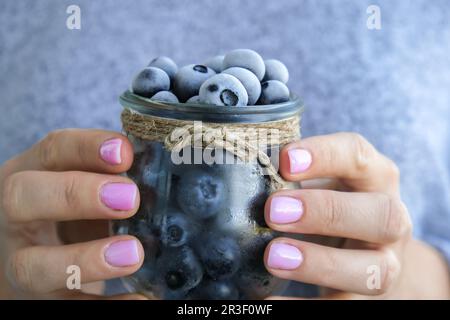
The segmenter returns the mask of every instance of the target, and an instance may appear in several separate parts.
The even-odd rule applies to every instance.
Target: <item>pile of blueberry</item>
[[[134,94],[157,101],[175,103],[210,104],[220,106],[234,106],[238,107],[250,105],[265,105],[285,102],[290,99],[290,93],[286,84],[289,78],[288,70],[283,63],[275,59],[264,60],[257,52],[249,49],[236,49],[224,55],[214,57],[201,64],[190,64],[179,69],[172,59],[162,56],[151,61],[147,67],[137,74],[132,83],[131,90]]]
[[[127,174],[138,184],[141,195],[141,204],[137,214],[126,220],[117,220],[113,226],[116,234],[132,234],[142,242],[145,252],[145,259],[142,267],[125,281],[134,290],[163,299],[261,299],[284,288],[286,282],[269,274],[265,268],[263,258],[265,247],[276,235],[264,222],[263,213],[264,204],[269,194],[266,177],[262,175],[257,165],[241,164],[199,164],[195,165],[185,164],[176,165],[172,163],[169,152],[158,142],[145,141],[129,136],[134,146],[135,158],[133,165]]]

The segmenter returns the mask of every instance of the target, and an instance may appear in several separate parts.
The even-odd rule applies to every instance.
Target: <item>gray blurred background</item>
[[[249,1],[227,0],[96,1],[26,0],[1,0],[0,9],[0,163],[33,144],[51,130],[65,127],[104,128],[120,130],[118,95],[128,87],[132,77],[154,57],[164,55],[172,57],[180,66],[190,63],[201,63],[204,59],[237,48],[252,48],[266,58],[279,58],[290,70],[289,88],[304,99],[306,106],[301,130],[305,136],[341,131],[357,131],[364,135],[380,150],[396,161],[402,172],[402,195],[414,219],[416,236],[423,238],[448,255],[450,251],[450,204],[449,152],[450,86],[450,2],[446,0],[425,1],[305,0]],[[66,25],[66,9],[71,3],[81,7],[81,30],[67,30]],[[368,30],[366,9],[372,3],[381,8],[381,30]]]

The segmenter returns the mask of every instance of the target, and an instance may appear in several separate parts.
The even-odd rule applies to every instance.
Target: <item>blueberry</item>
[[[214,280],[228,278],[235,274],[240,266],[241,257],[240,248],[237,242],[233,238],[226,236],[220,236],[215,233],[211,233],[203,239],[199,245],[198,249],[200,256],[200,258],[207,274]]]
[[[178,68],[176,64],[173,60],[168,57],[162,56],[161,56],[154,59],[150,62],[148,66],[151,67],[156,67],[161,69],[166,72],[169,77],[172,82],[174,78],[174,77],[178,70]]]
[[[266,67],[265,74],[263,80],[264,81],[272,80],[276,80],[280,81],[285,84],[288,82],[289,77],[289,73],[287,68],[283,63],[278,60],[274,59],[264,60],[265,64],[265,69]]]
[[[257,101],[260,95],[261,91],[261,86],[260,82],[256,76],[250,71],[246,69],[238,67],[233,67],[225,70],[221,73],[229,74],[237,78],[242,84],[245,88],[247,92],[248,96],[248,105],[254,105]]]
[[[178,183],[177,197],[177,201],[181,209],[186,213],[196,218],[204,219],[212,217],[222,210],[225,204],[225,187],[223,183],[219,178],[199,170],[191,170],[182,175]]]
[[[132,165],[130,169],[128,170],[127,175],[141,187],[144,186],[156,186],[158,180],[164,173],[161,168],[163,152],[163,148],[160,142],[148,142],[145,146],[145,150],[141,152],[134,155],[134,160]]]
[[[132,92],[143,97],[150,98],[155,94],[160,91],[169,90],[170,86],[170,80],[168,75],[161,69],[154,67],[148,67],[143,70],[137,74],[132,83]]]
[[[162,222],[160,239],[162,243],[166,246],[173,247],[178,247],[185,244],[192,236],[195,232],[195,227],[192,221],[189,221],[185,214],[178,212],[169,212],[165,217]]]
[[[177,248],[167,249],[163,251],[157,262],[157,269],[161,275],[160,279],[167,288],[173,291],[187,291],[197,286],[203,278],[203,270],[199,260],[191,248],[184,246]]]
[[[286,85],[281,82],[277,80],[269,80],[262,83],[261,87],[262,87],[261,95],[257,103],[261,105],[266,105],[280,103],[285,102],[289,100],[289,90]]]
[[[173,89],[178,98],[182,102],[184,102],[188,99],[193,96],[198,95],[199,89],[203,82],[215,74],[215,71],[203,65],[196,65],[192,64],[183,67],[179,69],[174,78],[174,84]]]
[[[223,68],[223,63],[224,57],[223,55],[220,55],[213,57],[205,61],[204,65],[212,69],[217,73],[218,73],[222,72]]]
[[[255,228],[252,236],[245,236],[241,244],[242,256],[242,266],[235,278],[237,285],[247,299],[262,299],[285,287],[288,282],[275,277],[268,272],[264,264],[264,252],[269,242],[277,236],[277,234],[267,228]]]
[[[207,104],[212,104],[220,106],[236,106],[238,107],[247,105],[248,101],[248,95],[246,89],[238,79],[231,75],[222,73],[214,76],[205,81],[200,87],[199,98],[200,102]]]
[[[196,104],[200,104],[199,97],[197,94],[196,96],[194,96],[190,98],[185,102],[187,103]]]
[[[174,103],[178,103],[179,101],[178,99],[172,92],[168,91],[160,91],[151,97],[152,100],[164,102]]]
[[[241,67],[249,70],[254,73],[257,77],[260,82],[263,78],[265,73],[265,65],[263,60],[261,56],[256,52],[252,50],[248,49],[236,49],[226,54],[224,58],[223,64],[223,68],[227,69],[231,67]]]
[[[150,264],[144,262],[140,269],[131,276],[134,281],[145,290],[151,290],[156,282],[156,276],[154,267]]]
[[[239,293],[237,288],[232,282],[228,281],[217,281],[205,280],[194,290],[190,296],[194,299],[211,300],[237,300],[239,297]]]

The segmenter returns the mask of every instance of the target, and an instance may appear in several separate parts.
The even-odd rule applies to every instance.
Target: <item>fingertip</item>
[[[109,266],[122,271],[121,274],[126,275],[134,273],[142,266],[145,256],[143,245],[136,237],[129,235],[121,235],[110,238],[104,250],[104,255],[105,261]]]
[[[127,137],[122,135],[121,139],[122,141],[122,148],[121,153],[122,161],[121,165],[123,166],[123,171],[125,171],[129,170],[132,165],[134,158],[134,149],[132,144]]]
[[[312,153],[310,150],[299,145],[299,142],[295,142],[284,147],[280,154],[280,172],[283,178],[289,181],[296,181],[300,180],[309,169],[312,163]]]

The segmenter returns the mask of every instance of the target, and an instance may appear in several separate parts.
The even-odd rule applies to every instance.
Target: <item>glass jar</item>
[[[134,147],[134,162],[127,175],[137,183],[141,196],[141,203],[137,214],[127,220],[120,220],[112,222],[112,233],[117,234],[129,234],[137,237],[143,244],[146,257],[142,266],[135,274],[123,279],[128,290],[139,292],[151,297],[166,299],[261,299],[273,294],[279,294],[287,287],[287,281],[273,277],[264,267],[263,257],[266,246],[278,234],[267,227],[264,218],[264,204],[270,193],[280,186],[280,177],[275,175],[280,145],[299,138],[299,125],[302,102],[294,97],[288,102],[273,105],[238,107],[222,107],[194,104],[161,103],[140,97],[128,91],[120,96],[120,101],[124,108],[122,119],[124,130]],[[234,150],[221,143],[224,136],[209,140],[209,145],[195,143],[196,134],[188,124],[192,123],[214,128],[216,134],[224,134],[226,128],[240,128],[236,137],[248,142],[241,130],[246,128],[275,127],[285,131],[284,121],[292,120],[290,133],[281,140],[266,139],[255,148],[245,142],[237,145]],[[179,141],[187,137],[186,132],[194,133],[187,144]],[[138,117],[142,121],[130,124],[130,118],[123,115]],[[203,139],[207,134],[203,127],[200,135]],[[168,140],[178,132],[173,144]],[[286,185],[282,187],[295,188],[299,185]],[[267,165],[267,160],[271,160],[270,171]]]

